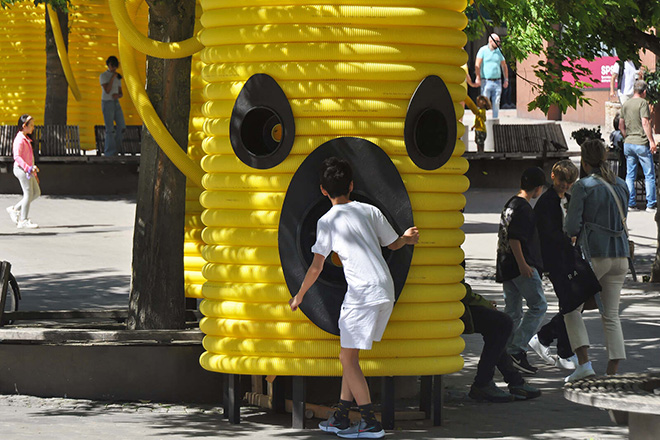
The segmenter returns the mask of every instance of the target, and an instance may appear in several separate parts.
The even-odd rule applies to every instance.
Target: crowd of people
[[[484,344],[475,379],[469,394],[473,399],[504,402],[516,399],[528,399],[540,396],[540,390],[523,383],[520,374],[534,375],[539,370],[526,359],[530,348],[550,364],[573,371],[564,381],[573,382],[596,374],[588,356],[589,338],[582,316],[592,300],[600,312],[609,360],[605,372],[609,376],[617,373],[620,361],[626,358],[623,335],[619,315],[620,292],[628,269],[629,250],[626,225],[628,189],[624,181],[615,175],[607,162],[607,149],[601,140],[589,140],[581,145],[581,165],[587,175],[576,182],[579,173],[577,167],[569,160],[562,160],[553,165],[551,176],[552,182],[544,193],[546,178],[542,169],[535,167],[523,171],[519,192],[507,201],[501,214],[499,227],[496,266],[496,280],[503,284],[504,312],[495,311],[495,306],[467,288],[465,321],[467,333],[473,331],[483,334]],[[573,308],[562,307],[562,301],[570,300],[570,283],[582,276],[577,267],[568,265],[577,250],[599,284],[598,292]],[[541,327],[547,308],[547,302],[540,279],[546,273],[559,299],[560,313],[553,316],[547,324]],[[509,392],[499,389],[492,380],[496,365],[509,385]],[[557,356],[551,355],[550,345],[557,340]],[[534,207],[529,202],[538,199]]]

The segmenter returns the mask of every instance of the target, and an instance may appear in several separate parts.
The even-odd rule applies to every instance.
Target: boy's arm
[[[412,227],[405,231],[403,235],[398,238],[393,242],[386,247],[391,250],[396,250],[402,247],[407,244],[413,245],[418,243],[419,239],[419,235],[418,228]]]
[[[523,254],[522,249],[521,242],[516,239],[509,239],[509,243],[519,268],[521,275],[527,278],[531,278],[533,274],[532,268],[527,264]]]
[[[304,296],[317,279],[323,268],[323,265],[326,257],[320,254],[315,253],[313,261],[307,272],[299,290],[297,294],[288,301],[292,311],[296,311],[303,300]]]

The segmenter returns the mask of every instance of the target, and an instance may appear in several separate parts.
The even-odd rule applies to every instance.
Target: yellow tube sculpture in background
[[[329,151],[366,160],[352,163],[364,186],[362,190],[356,177],[355,195],[379,206],[389,206],[378,187],[394,188],[392,197],[404,201],[410,211],[409,220],[419,227],[421,239],[410,257],[388,256],[393,272],[400,272],[400,293],[382,342],[361,354],[361,365],[367,376],[447,374],[461,369],[463,295],[462,213],[468,182],[461,138],[465,126],[458,123],[466,95],[462,65],[466,62],[464,25],[466,0],[388,0],[376,6],[365,0],[339,0],[315,3],[301,0],[201,0],[204,96],[203,112],[204,189],[199,200],[203,206],[204,276],[201,330],[206,334],[201,364],[206,370],[239,374],[340,376],[339,338],[323,323],[322,306],[309,305],[304,314],[290,311],[287,303],[295,289],[296,274],[306,269],[315,225],[324,208],[314,200],[322,197],[313,178],[319,157]],[[323,273],[338,272],[329,257]],[[321,290],[337,281],[329,278],[321,283]],[[302,213],[299,222],[291,221],[293,211]]]
[[[0,94],[0,125],[15,125],[20,115],[27,113],[33,115],[38,123],[43,122],[46,92],[45,9],[42,3],[36,7],[33,2],[26,0],[0,10]],[[104,125],[101,109],[101,89],[98,76],[106,69],[105,61],[109,55],[118,55],[117,40],[117,31],[107,6],[107,0],[72,0],[69,10],[69,23],[68,51],[58,50],[61,56],[67,56],[71,69],[71,77],[76,79],[81,100],[74,99],[74,91],[68,100],[67,124],[79,126],[81,148],[88,150],[95,149],[94,125]],[[124,97],[121,104],[127,125],[142,125],[141,121],[131,101]],[[141,8],[135,21],[138,29],[146,30],[146,8]],[[145,56],[139,54],[140,74],[144,77]]]

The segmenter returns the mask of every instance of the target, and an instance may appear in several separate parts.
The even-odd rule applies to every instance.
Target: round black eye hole
[[[444,82],[439,76],[428,76],[420,83],[410,101],[406,117],[404,129],[404,139],[408,155],[419,168],[426,170],[434,170],[440,168],[450,159],[455,147],[457,134],[456,119],[453,102]]]
[[[426,109],[417,120],[414,134],[417,147],[422,155],[430,159],[438,157],[442,154],[443,150],[448,147],[450,143],[448,137],[448,121],[443,113],[435,109]]]
[[[282,124],[277,114],[268,108],[256,108],[249,110],[242,122],[240,133],[243,144],[247,150],[255,156],[260,157],[267,156],[274,153],[281,144],[282,136]]]
[[[275,80],[267,74],[256,74],[248,79],[236,100],[231,116],[230,127],[230,138],[233,150],[237,157],[248,166],[259,169],[271,168],[279,164],[287,157],[291,150],[295,135],[295,126],[292,111],[286,96]]]

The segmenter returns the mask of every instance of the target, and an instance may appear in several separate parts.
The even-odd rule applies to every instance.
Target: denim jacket
[[[571,237],[578,236],[578,241],[587,257],[607,257],[612,258],[629,256],[628,240],[624,230],[619,210],[611,192],[603,182],[596,178],[592,174],[579,180],[573,187],[567,214],[564,225],[565,232]],[[628,206],[627,202],[629,193],[624,181],[617,177],[615,182],[612,186],[617,195],[626,216]],[[598,170],[594,174],[599,174]]]

